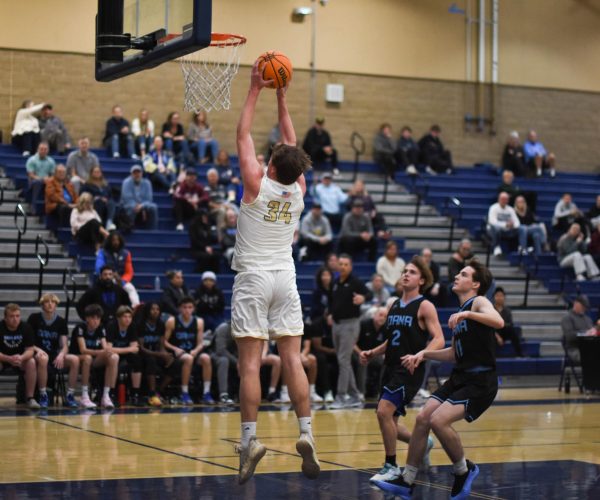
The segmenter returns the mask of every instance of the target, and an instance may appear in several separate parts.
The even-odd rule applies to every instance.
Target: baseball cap
[[[332,179],[333,177],[332,173],[330,172],[326,172],[322,174],[321,179],[323,179],[327,178]]]
[[[217,281],[216,275],[214,272],[210,271],[206,271],[202,274],[201,279],[203,281],[207,279],[210,279],[214,281]]]
[[[143,170],[141,166],[142,165],[136,164],[130,168],[130,173],[132,173],[136,171],[138,171],[142,172]]]
[[[195,168],[193,167],[189,167],[185,169],[186,175],[196,175],[197,177],[197,172]]]
[[[352,203],[352,207],[364,207],[364,201],[361,199],[354,199]]]
[[[321,124],[323,124],[325,121],[324,117],[320,116],[315,119],[316,123]]]
[[[320,202],[318,201],[313,201],[312,206],[312,208],[322,208],[322,206]]]

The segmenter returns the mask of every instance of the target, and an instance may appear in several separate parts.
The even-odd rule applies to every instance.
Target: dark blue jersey
[[[496,351],[496,346],[494,329],[481,323],[468,319],[460,322],[453,330],[453,337],[454,343],[456,364],[455,369],[458,371],[476,371],[490,369],[495,369],[496,365],[495,353]],[[476,296],[469,299],[460,307],[459,312],[466,311],[470,311]]]
[[[138,329],[138,337],[143,343],[144,348],[150,351],[156,352],[161,350],[161,345],[164,334],[164,324],[160,319],[154,324],[143,322]]]
[[[184,351],[189,352],[195,348],[197,344],[197,337],[198,331],[197,322],[197,318],[194,314],[186,325],[184,323],[180,315],[175,316],[175,327],[169,339],[169,343],[174,346],[184,350]]]
[[[83,338],[87,349],[92,350],[101,350],[102,348],[101,342],[102,338],[106,338],[106,332],[103,326],[99,326],[96,330],[89,331],[86,323],[80,323],[73,329],[70,346],[70,353],[75,354],[81,354],[79,347],[78,339]]]
[[[68,329],[66,321],[56,313],[50,322],[46,321],[41,312],[31,314],[27,321],[34,333],[35,339],[35,345],[43,350],[51,356],[57,356],[61,349],[60,338],[62,336],[68,337]]]

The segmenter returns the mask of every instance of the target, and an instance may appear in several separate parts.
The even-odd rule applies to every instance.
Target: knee
[[[427,429],[431,426],[430,419],[431,415],[428,414],[423,412],[420,412],[417,416],[416,418],[415,427],[425,428]]]
[[[437,433],[438,431],[447,425],[447,421],[446,419],[439,415],[434,413],[430,418],[430,426],[433,431]]]
[[[78,357],[74,356],[67,356],[67,361],[69,364],[69,365],[75,369],[79,368],[80,362]]]
[[[193,358],[190,354],[186,353],[182,355],[180,359],[181,359],[182,364],[187,365],[191,365],[193,362]]]
[[[47,367],[48,361],[48,355],[44,352],[38,352],[35,357],[35,361],[38,367]]]
[[[119,361],[119,355],[115,353],[111,353],[108,360],[111,365],[117,365]]]
[[[81,358],[81,363],[82,365],[87,366],[91,365],[92,361],[92,356],[88,355],[82,355]]]
[[[199,361],[202,366],[211,365],[211,360],[207,353],[201,353],[199,357]]]

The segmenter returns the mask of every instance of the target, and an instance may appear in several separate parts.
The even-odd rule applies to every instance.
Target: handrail
[[[1,206],[4,202],[4,193],[5,189],[3,185],[1,183],[0,185],[0,204]]]
[[[416,195],[417,199],[415,209],[414,220],[413,224],[416,226],[419,219],[421,202],[427,197],[429,189],[429,184],[426,180],[421,177],[417,175],[410,175],[411,183],[409,187],[410,192]],[[419,179],[423,182],[421,186],[417,186],[417,180]]]
[[[27,229],[27,222],[28,218],[26,213],[22,205],[19,203],[15,206],[14,215],[14,223],[18,233],[17,243],[16,258],[14,269],[18,271],[19,267],[20,253],[22,236],[26,233]],[[23,218],[23,224],[21,228],[19,225],[19,218],[21,215]]]
[[[461,220],[463,212],[462,205],[459,199],[455,197],[450,196],[446,198],[444,205],[445,212],[449,212],[450,204],[454,206],[453,207],[458,209],[458,220]],[[454,234],[454,230],[456,221],[456,217],[450,214],[446,214],[451,218],[451,224],[448,242],[448,251],[452,251],[452,243]]]
[[[74,269],[68,267],[64,269],[62,276],[62,287],[65,294],[66,299],[65,308],[65,321],[68,323],[70,307],[72,302],[76,302],[75,301],[77,290],[77,283],[73,273]],[[69,287],[67,283],[67,276],[71,282],[72,288],[72,297],[69,292]]]
[[[42,295],[43,281],[44,270],[47,265],[49,261],[50,254],[48,245],[41,235],[38,234],[35,241],[35,255],[39,262],[40,266],[39,270],[38,291],[38,301],[40,300]],[[39,251],[39,247],[40,243],[44,246],[45,256],[42,256]]]
[[[539,263],[538,255],[533,255],[534,263],[534,269],[532,273],[530,269],[526,264],[522,264],[526,271],[526,279],[525,284],[524,297],[522,307],[527,307],[530,283],[532,276],[537,276]],[[521,257],[521,264],[522,262],[522,256]]]
[[[354,151],[355,155],[354,169],[353,176],[353,182],[356,180],[358,172],[359,159],[362,154],[364,154],[366,148],[366,144],[364,139],[358,132],[353,131],[350,137],[350,142],[351,146]]]

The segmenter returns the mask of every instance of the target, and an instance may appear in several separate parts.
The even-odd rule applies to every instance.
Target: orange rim
[[[211,40],[210,47],[220,47],[235,46],[242,45],[246,43],[246,38],[240,35],[233,34],[211,33]],[[181,34],[177,33],[173,33],[167,35],[159,40],[158,43],[165,43],[181,36]]]

